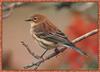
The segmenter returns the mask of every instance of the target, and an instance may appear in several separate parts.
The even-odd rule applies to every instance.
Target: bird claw
[[[56,47],[55,52],[56,53],[58,54],[60,52]],[[56,58],[58,57],[57,55]]]
[[[61,52],[56,48],[55,51],[57,53]]]

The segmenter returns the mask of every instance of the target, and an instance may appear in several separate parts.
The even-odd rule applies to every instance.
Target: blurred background
[[[37,61],[37,59],[36,59],[30,55],[26,49],[20,42],[23,41],[28,45],[32,52],[33,52],[38,55],[41,55],[44,51],[45,50],[41,48],[35,40],[34,42],[29,32],[30,28],[30,24],[29,24],[26,22],[24,20],[31,16],[35,14],[42,14],[46,16],[61,30],[67,35],[70,40],[72,40],[84,34],[97,28],[98,28],[98,4],[95,2],[42,2],[34,3],[36,2],[31,3],[21,2],[3,2],[3,42],[3,50],[2,54],[3,56],[2,62],[3,60],[2,66],[3,66],[2,68],[7,70],[14,69],[24,69],[23,67],[27,65]],[[40,65],[39,69],[42,70],[66,70],[73,69],[90,70],[94,70],[98,69],[98,35],[96,34],[94,35],[89,37],[77,43],[76,46],[80,48],[84,51],[88,53],[89,56],[87,57],[82,56],[78,53],[71,49],[67,49],[67,50],[60,54],[56,57],[52,58],[49,60]],[[52,52],[54,50],[51,50],[47,52],[45,56],[46,56]],[[33,69],[35,67],[33,67],[29,69]]]

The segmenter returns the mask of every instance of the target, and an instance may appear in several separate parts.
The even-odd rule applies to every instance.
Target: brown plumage
[[[47,49],[46,52],[47,50],[55,48],[56,49],[60,46],[62,46],[69,47],[74,49],[82,55],[86,55],[86,53],[84,53],[81,49],[77,48],[74,44],[71,43],[63,32],[62,32],[50,21],[49,20],[46,16],[38,14],[33,15],[30,19],[25,20],[28,21],[32,22],[31,23],[31,27],[30,31],[32,36],[33,37],[37,40],[40,46],[46,49]]]

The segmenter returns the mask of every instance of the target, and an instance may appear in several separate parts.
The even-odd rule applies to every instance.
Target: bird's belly
[[[52,42],[51,42],[41,39],[39,42],[40,46],[46,49],[52,49],[57,47],[57,44],[56,44]]]
[[[34,37],[38,42],[40,46],[46,49],[52,49],[58,47],[56,46],[58,45],[53,42],[48,41],[44,39],[38,38],[34,33],[33,35]]]
[[[40,42],[39,41],[40,46],[44,48],[45,49],[50,49],[48,50],[55,48],[57,48],[57,45],[55,44],[51,44]]]

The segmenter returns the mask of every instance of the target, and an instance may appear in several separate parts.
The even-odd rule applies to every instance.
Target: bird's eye
[[[34,17],[34,21],[37,21],[38,18],[36,17]]]

